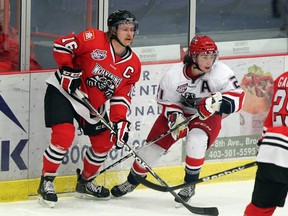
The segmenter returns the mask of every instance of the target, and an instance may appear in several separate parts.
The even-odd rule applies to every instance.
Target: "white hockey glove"
[[[168,115],[168,125],[170,130],[172,130],[178,126],[181,123],[186,120],[186,119],[182,113],[178,112],[172,112],[172,113]],[[183,124],[183,125],[171,132],[171,136],[172,136],[174,140],[177,140],[186,136],[189,129],[187,124]]]
[[[219,92],[217,92],[212,95],[212,96],[205,98],[201,100],[198,106],[198,110],[199,116],[201,120],[205,120],[206,119],[213,115],[215,112],[219,112],[220,111],[220,107],[222,102],[222,94]]]
[[[129,133],[131,124],[129,121],[120,121],[116,123],[113,123],[113,126],[115,133],[111,132],[111,141],[115,143],[116,147],[116,149],[120,149],[124,147],[124,146],[127,142],[129,137]]]
[[[76,89],[79,89],[81,82],[82,70],[80,69],[74,69],[67,66],[64,66],[60,69],[59,70],[61,74],[61,79],[60,83],[63,89],[69,93],[70,94],[74,93]]]

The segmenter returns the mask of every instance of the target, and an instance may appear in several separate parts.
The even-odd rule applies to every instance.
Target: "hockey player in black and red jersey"
[[[97,172],[105,160],[109,151],[115,143],[116,148],[122,148],[128,139],[130,127],[130,123],[126,117],[130,108],[131,99],[130,92],[135,83],[139,80],[141,71],[141,65],[139,59],[129,46],[131,45],[138,28],[138,24],[134,15],[128,11],[124,10],[117,10],[108,17],[108,31],[106,32],[91,28],[77,35],[73,34],[55,40],[53,53],[55,59],[60,68],[46,81],[48,85],[45,96],[45,124],[52,129],[51,138],[51,143],[46,149],[43,156],[43,166],[41,180],[38,191],[40,195],[40,200],[53,207],[58,198],[55,191],[53,182],[57,171],[67,151],[72,144],[74,138],[75,128],[73,124],[73,119],[76,119],[85,134],[89,136],[91,144],[84,156],[84,165],[83,170],[77,169],[78,179],[76,187],[76,191],[83,194],[87,194],[97,198],[109,198],[110,192],[107,188],[94,184],[93,181],[96,176]],[[80,89],[99,113],[103,116],[106,121],[111,121],[116,134],[110,132],[97,117],[92,115],[89,111],[73,93],[76,89]],[[105,107],[105,102],[109,100],[110,104],[109,119]]]
[[[288,72],[285,72],[274,81],[274,88],[271,105],[267,117],[264,122],[263,133],[258,143],[259,147],[258,153],[256,159],[258,167],[255,180],[253,193],[252,194],[252,200],[246,207],[244,216],[272,216],[277,207],[283,207],[287,196],[288,188]]]
[[[210,147],[217,137],[221,128],[222,114],[228,115],[241,109],[244,97],[244,91],[241,89],[233,71],[226,65],[218,61],[218,49],[214,41],[209,36],[195,36],[191,41],[189,48],[189,53],[184,57],[184,61],[173,66],[165,73],[160,82],[158,90],[157,99],[158,104],[162,107],[162,111],[152,127],[147,139],[148,142],[168,130],[172,129],[189,117],[199,112],[199,117],[193,120],[188,124],[180,127],[170,135],[165,137],[153,144],[142,148],[139,152],[139,156],[148,164],[153,166],[156,162],[177,140],[186,136],[186,161],[184,182],[191,182],[198,179],[201,168],[203,164],[206,150]],[[135,178],[135,174],[145,177],[148,172],[137,160],[135,160],[128,176],[127,181],[119,185],[114,186],[111,190],[112,195],[116,197],[122,196],[129,192],[133,191],[139,184]],[[179,196],[187,203],[195,192],[195,185],[190,186],[179,191]]]

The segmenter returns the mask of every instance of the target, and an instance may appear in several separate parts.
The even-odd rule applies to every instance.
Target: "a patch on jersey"
[[[97,60],[102,60],[106,58],[107,56],[107,51],[105,50],[101,50],[95,49],[91,54],[92,59]]]
[[[97,64],[96,65],[93,70],[92,73],[92,74],[102,77],[106,77],[106,79],[111,80],[117,88],[119,86],[122,80],[122,78],[117,76],[104,68],[101,65]]]
[[[186,84],[183,84],[179,86],[178,85],[176,91],[180,93],[184,93],[187,89],[188,85],[188,83],[184,83]]]
[[[83,34],[84,41],[92,40],[95,39],[95,36],[93,31],[84,31]]]

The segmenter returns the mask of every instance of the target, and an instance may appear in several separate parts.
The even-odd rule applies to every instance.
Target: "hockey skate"
[[[95,179],[87,180],[79,173],[81,172],[80,169],[76,169],[78,178],[77,179],[76,192],[77,192],[76,196],[77,198],[86,199],[97,199],[108,200],[110,196],[110,190],[102,186],[99,186],[93,183],[93,180]]]
[[[184,202],[188,203],[190,201],[191,197],[195,195],[195,185],[191,185],[189,186],[184,188],[179,191],[178,195]],[[182,205],[178,199],[176,197],[175,199],[176,204],[175,207],[178,208],[182,206]]]
[[[128,193],[133,191],[138,185],[134,185],[130,183],[127,181],[124,182],[124,183],[114,186],[111,190],[111,194],[115,197],[120,197]]]
[[[56,175],[54,174],[49,175],[47,172],[44,176],[41,176],[41,179],[39,187],[37,192],[40,196],[38,200],[38,203],[45,207],[53,208],[58,200],[57,193],[56,195],[53,182],[54,180]]]

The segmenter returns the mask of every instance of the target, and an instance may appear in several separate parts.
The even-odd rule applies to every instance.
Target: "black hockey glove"
[[[127,121],[123,120],[125,121],[120,121],[116,123],[113,123],[113,126],[115,133],[111,132],[111,141],[115,143],[116,147],[116,149],[122,149],[127,142],[129,137],[129,133],[131,124],[129,121]]]
[[[61,83],[62,88],[70,94],[74,93],[77,90],[75,89],[79,89],[81,82],[82,70],[80,69],[74,69],[67,66],[64,66],[60,69],[59,70],[61,74]]]

